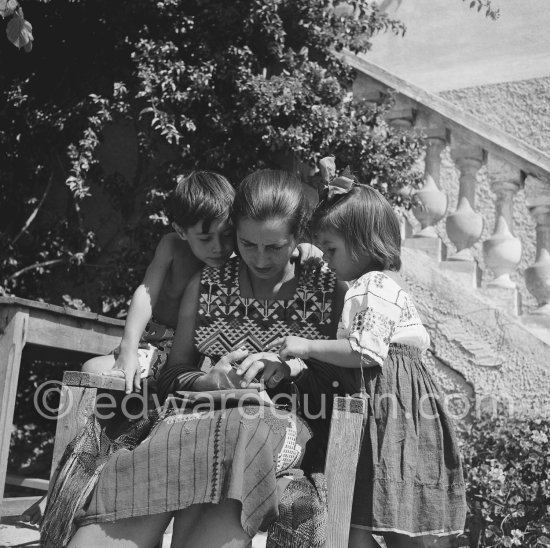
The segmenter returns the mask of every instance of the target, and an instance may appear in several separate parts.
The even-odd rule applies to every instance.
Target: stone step
[[[37,527],[19,522],[12,524],[0,524],[0,548],[16,547],[27,548],[37,548],[40,546],[39,539],[39,532]]]

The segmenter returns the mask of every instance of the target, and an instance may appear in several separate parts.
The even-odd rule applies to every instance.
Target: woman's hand
[[[241,378],[240,386],[244,388],[248,386],[257,376],[261,374],[266,386],[270,389],[274,387],[286,378],[290,377],[290,367],[274,353],[270,352],[259,352],[251,355],[245,358],[239,365],[236,372]]]
[[[278,353],[282,361],[292,358],[308,359],[310,357],[311,349],[311,341],[302,337],[290,336],[282,337],[273,341],[266,346],[267,349],[273,349],[279,347],[279,351]]]
[[[245,349],[238,349],[224,356],[213,366],[212,366],[204,376],[198,378],[193,385],[193,390],[198,391],[220,390],[225,389],[240,388],[242,383],[242,378],[236,373],[232,364],[239,362],[248,357],[248,351]]]

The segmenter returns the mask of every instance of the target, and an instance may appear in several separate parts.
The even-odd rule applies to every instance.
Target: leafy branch
[[[0,0],[0,15],[4,19],[8,18],[8,22],[6,28],[6,33],[9,41],[18,48],[23,48],[26,53],[31,52],[33,43],[32,25],[25,19],[21,5],[15,0]]]
[[[477,9],[477,12],[482,12],[480,11],[485,10],[485,16],[493,20],[497,20],[500,16],[500,11],[498,8],[494,8],[491,0],[463,0],[463,2],[469,2],[469,7],[472,9]]]

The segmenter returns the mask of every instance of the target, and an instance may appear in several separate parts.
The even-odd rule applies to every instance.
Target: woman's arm
[[[183,296],[179,311],[178,320],[174,341],[167,363],[161,372],[158,384],[161,398],[165,399],[169,394],[178,391],[204,391],[224,389],[239,387],[241,379],[233,372],[232,363],[240,361],[246,358],[249,353],[245,350],[236,350],[226,355],[206,373],[198,369],[200,356],[194,345],[194,338],[196,318],[199,304],[201,272],[198,272],[190,281]]]
[[[196,350],[194,344],[194,332],[200,292],[201,271],[191,278],[182,298],[179,310],[177,326],[172,347],[165,366],[161,371],[158,382],[159,390],[162,400],[177,390],[186,390],[193,389],[194,380],[205,374],[198,369],[199,354]]]

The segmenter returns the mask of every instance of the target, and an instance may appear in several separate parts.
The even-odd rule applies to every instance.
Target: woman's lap
[[[277,468],[287,468],[294,457],[299,460],[300,456],[292,452],[296,443],[303,448],[310,434],[301,421],[292,420],[289,413],[263,406],[249,406],[220,411],[190,412],[176,412],[157,424],[148,438],[132,451],[121,450],[111,458],[103,470],[85,513],[76,521],[80,525],[180,510],[194,504],[217,503],[225,499],[234,499],[242,503],[241,526],[251,537],[277,516],[278,500],[276,480]]]

